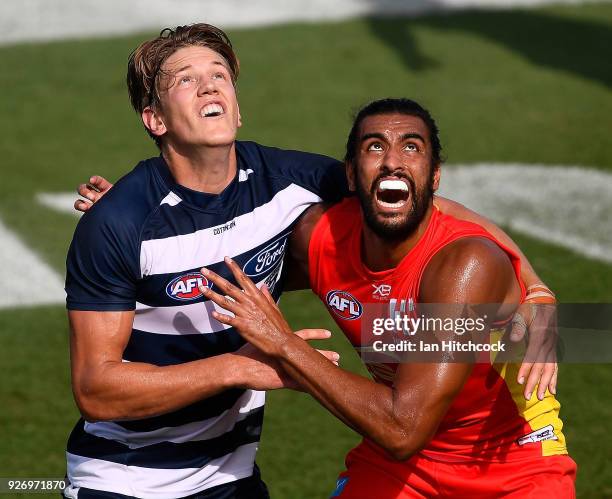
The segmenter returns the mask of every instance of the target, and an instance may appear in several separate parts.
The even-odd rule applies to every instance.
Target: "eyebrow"
[[[191,64],[187,64],[189,65],[184,66],[177,70],[172,73],[177,74],[188,69],[192,68],[192,66]],[[219,65],[225,68],[226,69],[228,69],[226,65],[223,62],[219,61],[213,61],[212,64],[217,65]]]
[[[381,140],[385,140],[385,136],[380,133],[375,132],[373,133],[368,133],[363,135],[360,139],[362,142],[372,138],[376,138]],[[407,133],[402,136],[402,140],[413,139],[418,139],[424,143],[426,142],[422,135],[412,132],[414,133]]]

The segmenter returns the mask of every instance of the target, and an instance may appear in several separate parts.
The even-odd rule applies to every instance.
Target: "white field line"
[[[443,168],[440,193],[458,201],[502,225],[540,240],[572,250],[584,256],[612,263],[612,175],[606,172],[578,167],[568,167],[520,164],[488,164],[447,166]]]
[[[443,166],[440,194],[458,201],[502,225],[537,239],[563,247],[590,258],[612,263],[612,204],[612,175],[601,171],[579,167],[572,167],[517,164],[484,163],[473,165],[447,165]],[[39,193],[37,197],[38,202],[51,209],[78,216],[73,206],[76,195],[72,193]]]
[[[11,231],[0,221],[0,261],[2,261],[2,268],[0,274],[0,308],[10,308],[63,303],[65,299],[64,285],[61,277],[48,265],[44,262]]]
[[[339,20],[368,15],[387,16],[398,15],[413,16],[436,11],[483,7],[492,8],[534,7],[550,4],[577,4],[591,2],[598,0],[332,0],[129,0],[12,0],[1,0],[0,5],[0,43],[114,35],[197,22],[208,22],[225,28],[270,25],[297,21],[318,22]]]

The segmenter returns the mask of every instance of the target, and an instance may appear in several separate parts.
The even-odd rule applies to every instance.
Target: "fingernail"
[[[88,199],[92,201],[94,200],[94,198],[93,194],[88,194],[86,195],[87,199]]]
[[[523,375],[522,378],[521,376],[518,380],[518,382],[521,386],[523,384],[525,379]]]
[[[336,352],[333,356],[333,357],[335,361],[339,361],[340,357],[341,356],[337,353]]]
[[[225,262],[227,263],[231,263],[232,261],[232,260],[229,256],[225,256],[224,259]]]
[[[532,393],[529,393],[525,394],[525,398],[528,402],[531,399]]]
[[[210,288],[207,286],[199,286],[199,290],[204,294],[208,292]]]
[[[95,177],[90,177],[90,183],[93,183],[95,181]]]
[[[327,337],[331,337],[332,334],[331,331],[327,330],[325,330],[325,333]]]
[[[207,275],[209,272],[207,268],[201,268],[201,272],[202,274]]]
[[[556,387],[553,387],[549,388],[549,391],[554,395],[556,395]]]

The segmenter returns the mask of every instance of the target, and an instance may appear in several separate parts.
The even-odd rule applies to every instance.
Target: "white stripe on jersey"
[[[212,439],[232,430],[236,423],[244,419],[255,409],[264,406],[265,400],[265,392],[251,390],[247,390],[237,401],[232,408],[212,418],[175,427],[165,427],[146,432],[130,431],[115,423],[109,422],[99,422],[93,423],[85,422],[84,430],[89,434],[119,442],[133,449],[165,442],[181,443],[191,441],[198,441]]]
[[[71,485],[64,493],[68,497],[76,497],[78,489],[82,487],[113,492],[144,499],[166,499],[170,497],[182,497],[194,494],[215,486],[251,476],[258,443],[251,443],[239,447],[231,453],[210,461],[204,468],[156,469],[124,465],[112,462],[79,456],[67,452],[68,470],[68,478]]]
[[[322,200],[319,196],[295,184],[292,184],[283,190],[278,192],[269,202],[258,207],[252,211],[239,216],[234,219],[236,223],[233,229],[214,236],[214,226],[187,234],[160,239],[155,239],[142,242],[140,256],[141,276],[179,272],[220,262],[226,256],[235,257],[269,241],[289,226],[312,204]]]
[[[137,302],[133,325],[134,329],[152,333],[175,335],[215,333],[231,327],[221,323],[212,317],[211,312],[215,310],[221,313],[229,314],[226,310],[211,301],[169,307],[151,307]]]
[[[182,200],[178,195],[171,191],[170,191],[166,197],[160,202],[160,205],[167,204],[171,206],[175,206],[181,202]]]

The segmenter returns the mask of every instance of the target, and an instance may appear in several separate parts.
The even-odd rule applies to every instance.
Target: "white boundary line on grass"
[[[597,1],[604,2],[609,0],[277,0],[105,0],[1,0],[0,5],[0,43],[116,35],[197,22],[207,22],[226,28],[268,25],[299,21],[306,22],[334,21],[368,15],[390,16],[395,15],[411,16],[431,12],[483,7],[500,9],[518,7],[534,7],[552,4],[578,4]]]
[[[0,221],[0,260],[2,264],[2,269],[0,273],[0,309],[63,303],[65,298],[63,279],[47,264]]]
[[[487,216],[499,224],[540,240],[566,248],[586,257],[612,263],[612,201],[612,174],[589,168],[517,164],[481,163],[473,165],[445,165],[443,169],[440,194],[454,199]],[[65,296],[61,277],[43,261],[0,221],[0,256],[3,266],[0,276],[0,309],[64,302]],[[75,216],[79,213],[73,209],[75,194],[68,193],[38,193],[35,200],[42,207]]]

